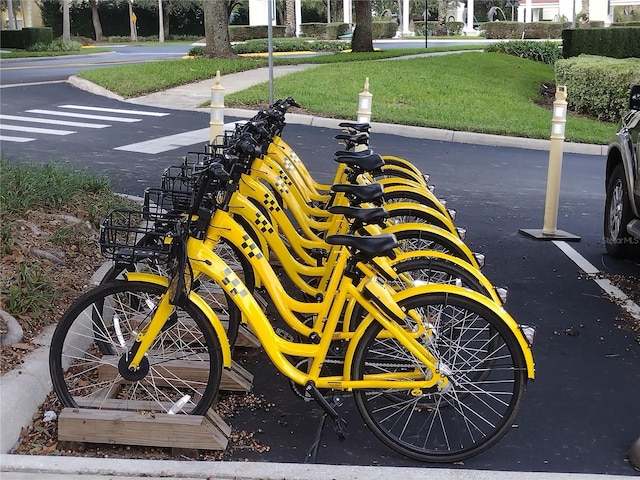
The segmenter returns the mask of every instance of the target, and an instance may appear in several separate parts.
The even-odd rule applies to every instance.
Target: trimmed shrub
[[[374,39],[389,38],[393,38],[397,32],[398,26],[397,21],[372,21],[372,36]]]
[[[18,30],[0,30],[0,46],[6,48],[19,49],[23,49],[24,45],[22,31]]]
[[[597,118],[602,121],[613,122],[618,122],[623,112],[627,109],[630,89],[632,85],[640,83],[640,58],[617,59],[599,56],[581,55],[581,56],[558,60],[555,64],[555,80],[557,85],[567,85],[567,100],[569,107],[578,113],[588,114]]]
[[[37,28],[22,28],[23,41],[24,49],[30,49],[31,46],[35,44],[50,44],[53,40],[53,33],[51,28],[47,27],[41,27]]]
[[[253,39],[266,39],[268,36],[268,25],[263,25],[259,26],[231,25],[229,28],[230,41],[235,42],[241,42]],[[284,37],[285,30],[285,26],[274,26],[272,28],[272,33],[273,37]]]
[[[563,29],[569,27],[571,23],[565,22],[538,22],[526,23],[505,21],[507,22],[486,22],[481,25],[481,29],[484,33],[485,37],[489,39],[557,39],[561,38]]]
[[[620,58],[640,57],[640,27],[617,27],[613,28],[567,29],[562,31],[563,47],[563,57],[567,58],[584,54]]]
[[[497,42],[486,47],[484,51],[491,52],[503,53],[549,64],[554,65],[556,61],[562,58],[561,44],[550,41],[539,42],[528,40],[514,40],[506,42]]]
[[[29,51],[48,52],[61,52],[80,51],[82,48],[82,43],[74,41],[65,42],[59,39],[47,44],[45,43],[36,43],[32,45],[28,48]]]

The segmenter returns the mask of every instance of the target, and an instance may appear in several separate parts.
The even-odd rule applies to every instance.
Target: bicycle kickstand
[[[321,419],[320,423],[318,427],[313,445],[309,450],[306,456],[305,463],[315,463],[322,433],[327,416],[329,416],[334,422],[334,430],[341,442],[347,437],[347,421],[339,415],[334,407],[342,406],[342,398],[338,395],[333,395],[330,402],[326,399],[314,385],[310,383],[305,386],[305,390],[321,407],[325,412]]]

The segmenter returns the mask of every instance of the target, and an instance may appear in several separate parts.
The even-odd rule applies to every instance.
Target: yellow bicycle
[[[287,300],[277,275],[251,238],[226,211],[232,192],[225,189],[228,177],[220,164],[212,163],[203,172],[189,215],[151,217],[150,212],[123,212],[124,224],[105,224],[106,247],[114,256],[134,254],[140,219],[154,220],[154,231],[163,241],[145,246],[145,254],[164,256],[171,272],[167,278],[147,273],[127,273],[127,280],[105,284],[80,297],[63,315],[51,340],[50,369],[53,383],[62,405],[101,409],[116,401],[131,408],[198,414],[209,408],[218,391],[222,368],[231,366],[231,350],[224,327],[207,303],[191,287],[201,274],[214,280],[241,310],[244,319],[260,341],[270,361],[287,378],[304,388],[334,421],[337,431],[343,435],[346,427],[334,405],[320,391],[351,392],[365,423],[387,446],[409,457],[424,461],[443,462],[461,461],[494,445],[511,426],[517,414],[528,379],[535,377],[528,329],[521,328],[505,310],[478,293],[451,285],[424,285],[396,292],[366,266],[374,257],[391,255],[397,243],[393,234],[368,237],[335,234],[326,240],[340,249],[322,302],[298,302]],[[298,313],[317,317],[304,343],[279,337],[264,312],[239,278],[212,250],[223,229],[233,244],[239,244],[264,282],[280,315],[295,318]],[[339,337],[341,347],[339,369],[332,368],[336,335],[344,323],[353,323],[354,328]],[[344,319],[345,306],[353,300],[364,314]],[[216,197],[215,211],[200,208],[205,195]],[[170,339],[172,349],[163,349],[165,339]],[[175,350],[178,336],[183,346]]]

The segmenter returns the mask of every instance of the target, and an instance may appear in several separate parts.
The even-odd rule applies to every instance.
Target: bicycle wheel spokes
[[[498,316],[465,298],[445,298],[442,294],[416,299],[405,306],[416,309],[428,324],[429,334],[424,336],[424,344],[438,360],[438,370],[449,379],[449,384],[441,390],[421,391],[414,390],[354,391],[356,402],[367,424],[381,440],[394,449],[410,457],[425,461],[444,462],[458,461],[480,453],[498,441],[511,425],[518,411],[526,380],[525,367],[517,342]],[[367,346],[359,347],[354,373],[359,379],[369,374],[392,373],[413,373],[410,364],[416,369],[417,361],[396,339],[379,336],[380,326],[372,325],[366,335]]]
[[[53,337],[50,357],[51,373],[55,390],[64,406],[109,409],[148,410],[166,412],[179,401],[187,401],[181,411],[188,413],[203,413],[208,408],[217,392],[221,373],[221,365],[219,344],[208,322],[199,311],[189,304],[175,309],[154,341],[136,372],[127,371],[125,356],[132,346],[138,333],[146,330],[165,289],[157,285],[135,282],[116,282],[99,287],[83,296],[70,307],[61,320]]]

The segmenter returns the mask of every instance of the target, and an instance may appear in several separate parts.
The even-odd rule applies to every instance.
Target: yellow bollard
[[[222,143],[222,139],[216,140],[218,137],[222,137],[224,126],[224,89],[221,85],[220,80],[220,71],[216,71],[215,83],[211,90],[211,103],[210,105],[211,109],[210,118],[210,145]]]
[[[370,123],[371,119],[372,107],[372,100],[373,94],[369,92],[369,79],[370,78],[366,77],[364,86],[364,90],[359,95],[357,118],[358,123]]]
[[[520,232],[538,239],[556,240],[579,241],[580,237],[566,232],[557,230],[557,221],[561,173],[567,109],[567,93],[566,86],[557,86],[556,95],[553,105],[549,158],[543,229],[521,229]]]

